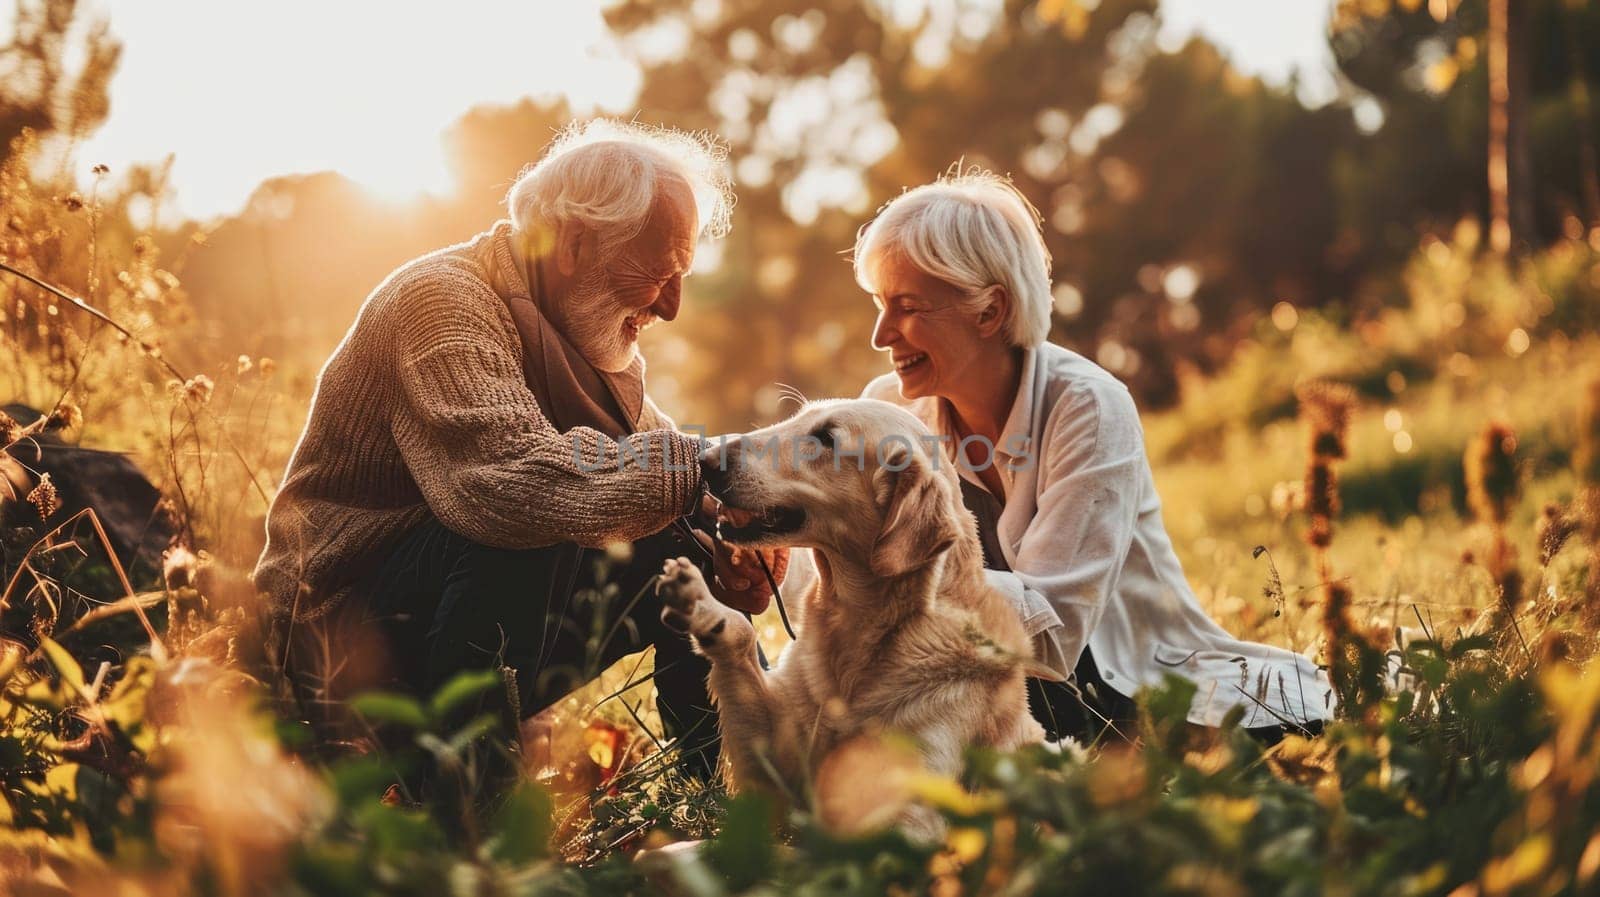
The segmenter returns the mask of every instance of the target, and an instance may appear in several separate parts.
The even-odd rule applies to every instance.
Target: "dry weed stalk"
[[[1341,509],[1334,463],[1347,457],[1346,438],[1349,422],[1356,400],[1354,392],[1346,385],[1325,381],[1312,381],[1297,389],[1301,417],[1307,423],[1310,437],[1309,456],[1304,489],[1304,500],[1309,519],[1309,527],[1306,538],[1314,552],[1318,578],[1326,589],[1323,622],[1329,646],[1340,644],[1353,632],[1353,625],[1349,617],[1348,594],[1343,601],[1337,596],[1328,555],[1333,536],[1333,521]]]
[[[1579,490],[1577,504],[1584,539],[1587,543],[1589,553],[1585,599],[1586,614],[1592,619],[1600,616],[1600,377],[1588,383],[1584,399],[1580,406],[1577,440],[1574,461]]]
[[[1490,528],[1493,539],[1486,567],[1494,580],[1498,599],[1497,612],[1504,625],[1514,625],[1523,590],[1522,574],[1517,564],[1516,549],[1507,538],[1505,527],[1517,499],[1518,481],[1515,459],[1518,438],[1509,426],[1500,422],[1491,422],[1469,445],[1463,459],[1468,505],[1477,519]]]
[[[1333,521],[1341,509],[1335,463],[1347,458],[1347,430],[1357,402],[1356,393],[1347,385],[1324,381],[1312,381],[1296,389],[1301,416],[1309,428],[1309,456],[1305,481],[1305,503],[1310,522],[1306,538],[1314,552],[1317,575],[1324,589],[1322,624],[1330,681],[1348,713],[1358,717],[1369,717],[1382,693],[1382,656],[1357,627],[1352,614],[1353,597],[1349,583],[1334,577],[1329,557],[1333,536]]]

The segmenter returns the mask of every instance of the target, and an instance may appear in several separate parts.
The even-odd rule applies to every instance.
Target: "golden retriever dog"
[[[686,558],[668,561],[658,585],[665,623],[689,634],[710,663],[709,686],[718,707],[731,788],[767,790],[795,802],[813,794],[817,778],[837,749],[863,736],[893,732],[909,736],[927,773],[958,777],[965,747],[982,745],[1005,749],[1042,741],[1044,732],[1028,712],[1024,675],[1060,677],[1031,659],[1031,644],[1006,597],[986,585],[975,519],[962,503],[955,465],[941,453],[926,427],[909,412],[878,400],[834,400],[811,403],[782,423],[715,444],[700,458],[708,486],[723,505],[718,528],[736,546],[810,548],[818,575],[803,595],[791,595],[801,633],[770,672],[758,665],[755,630],[745,616],[715,600],[698,570]],[[928,809],[904,805],[891,811],[907,834],[932,837],[942,829],[938,816]]]

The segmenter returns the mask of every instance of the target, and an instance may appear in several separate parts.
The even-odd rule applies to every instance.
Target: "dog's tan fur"
[[[659,587],[667,622],[690,633],[711,664],[709,687],[719,706],[723,741],[734,789],[765,788],[797,801],[806,795],[820,765],[836,747],[859,734],[891,730],[914,737],[927,771],[954,777],[969,744],[1009,748],[1043,740],[1043,730],[1028,712],[1024,674],[1049,674],[1031,661],[1030,643],[1006,598],[986,585],[975,520],[963,505],[953,463],[929,453],[925,427],[905,410],[874,400],[814,402],[785,422],[741,437],[721,449],[726,476],[711,478],[725,504],[754,512],[796,507],[806,514],[799,531],[746,537],[742,545],[811,548],[820,576],[804,595],[790,595],[804,623],[798,640],[787,648],[777,669],[765,673],[757,663],[754,629],[742,615],[714,600],[699,572],[685,558],[668,562]],[[793,449],[824,426],[840,449],[863,445],[862,456],[825,451],[813,459]],[[907,831],[933,833],[939,825],[930,812],[909,807],[899,819]],[[752,449],[775,438],[780,451],[751,461]],[[904,436],[878,458],[876,449],[891,433]]]

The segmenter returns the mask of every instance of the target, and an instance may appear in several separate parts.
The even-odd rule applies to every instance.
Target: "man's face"
[[[618,246],[599,245],[576,276],[576,282],[564,303],[563,330],[578,350],[601,371],[616,372],[625,370],[635,358],[639,334],[658,320],[672,321],[679,311],[683,278],[692,266],[698,225],[696,206],[688,185],[680,181],[667,181],[659,191],[649,219],[639,234]]]

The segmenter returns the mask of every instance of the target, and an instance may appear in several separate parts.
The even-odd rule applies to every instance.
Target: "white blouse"
[[[1126,387],[1107,371],[1073,351],[1048,343],[1025,352],[1019,389],[994,455],[1005,490],[996,534],[1011,572],[987,570],[990,583],[1011,598],[1035,643],[1038,659],[1069,675],[1087,646],[1107,684],[1128,697],[1174,673],[1198,684],[1188,720],[1216,726],[1234,706],[1244,706],[1243,726],[1250,727],[1331,719],[1336,701],[1326,675],[1306,657],[1286,649],[1235,639],[1207,616],[1191,591],[1165,529],[1136,407]],[[953,463],[956,438],[945,416],[946,403],[934,397],[904,401],[893,373],[872,380],[862,395],[907,407],[939,435]],[[977,475],[958,463],[960,475],[982,488]]]

